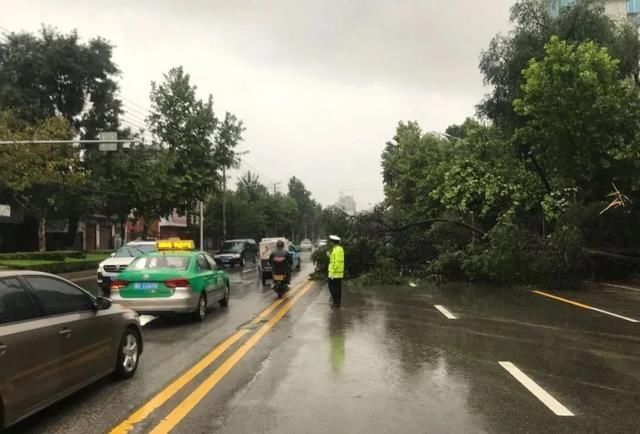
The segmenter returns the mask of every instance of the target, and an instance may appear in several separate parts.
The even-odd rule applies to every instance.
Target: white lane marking
[[[631,322],[636,323],[640,322],[638,320],[613,313],[608,311],[593,307],[589,307],[590,310],[596,311],[605,314],[622,319]]]
[[[620,315],[579,302],[561,297],[551,294],[547,293],[543,291],[534,290],[533,293],[552,299],[566,303],[572,305],[585,309],[599,312],[608,315],[631,322],[636,323],[640,322],[638,320]]]
[[[141,327],[142,326],[144,326],[154,320],[158,318],[157,316],[145,315],[140,315],[139,319]]]
[[[506,370],[536,397],[558,416],[575,416],[572,412],[554,398],[512,363],[510,362],[502,361],[498,363]]]
[[[602,284],[610,287],[622,289],[631,290],[635,291],[640,292],[640,288],[636,287],[627,286],[614,284],[609,283],[605,283],[603,282]]]
[[[441,305],[434,305],[436,309],[440,311],[447,319],[457,319],[455,316],[444,307]]]

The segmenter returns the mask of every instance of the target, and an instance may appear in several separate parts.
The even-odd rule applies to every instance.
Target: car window
[[[157,251],[157,247],[156,244],[138,244],[136,245],[129,245],[129,247],[131,247],[143,253],[144,254],[148,253],[155,252]]]
[[[17,279],[9,278],[7,279],[0,279],[0,324],[4,324],[32,319],[38,316],[38,312],[29,295]]]
[[[225,242],[220,250],[236,252],[241,252],[243,248],[244,244],[240,242]]]
[[[196,261],[196,267],[198,272],[202,272],[210,270],[211,268],[208,261],[207,260],[204,256],[204,255],[201,254],[197,256]]]
[[[142,257],[135,259],[127,269],[130,270],[143,270],[166,269],[174,269],[185,270],[189,267],[190,257],[186,256],[179,256],[159,255],[161,256]]]
[[[45,311],[46,315],[54,315],[91,310],[94,308],[93,301],[89,295],[77,288],[61,280],[43,276],[28,276],[25,279],[33,289],[35,296],[40,302]]]
[[[132,246],[125,246],[121,248],[115,253],[114,257],[118,258],[122,258],[137,257],[141,256],[146,252],[144,252],[136,247]]]
[[[217,264],[216,264],[214,259],[210,256],[206,254],[205,253],[205,257],[208,263],[212,270],[217,270]]]

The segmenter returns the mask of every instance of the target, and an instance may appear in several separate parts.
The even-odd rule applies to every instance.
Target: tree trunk
[[[46,220],[44,217],[39,219],[38,234],[38,247],[40,252],[42,252],[46,251]]]
[[[226,169],[227,168],[223,167],[223,180],[222,203],[222,226],[223,240],[227,240],[227,235],[226,212]]]
[[[149,224],[148,224],[146,219],[144,219],[143,227],[142,232],[142,239],[146,239],[148,234],[149,228]]]
[[[124,245],[126,244],[126,226],[127,220],[126,218],[120,221],[121,224],[120,229],[121,242],[123,246]]]
[[[66,247],[72,249],[72,250],[77,248],[76,241],[77,234],[79,223],[79,218],[71,215],[68,219],[68,231],[66,237]],[[81,246],[78,250],[82,250]]]

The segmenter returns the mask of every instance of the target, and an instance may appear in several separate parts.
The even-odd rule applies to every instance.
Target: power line
[[[130,119],[135,120],[142,123],[146,123],[146,118],[143,118],[143,117],[132,112],[126,111],[123,112],[122,116],[126,116],[132,118]]]
[[[146,130],[147,128],[132,120],[130,120],[125,117],[120,117],[120,119],[122,122],[140,129]]]
[[[125,143],[140,142],[139,140],[129,139],[106,140],[94,139],[73,139],[69,140],[0,140],[0,145],[39,144],[89,144],[112,143]]]
[[[139,104],[123,96],[120,97],[125,101],[141,110],[145,113],[147,113],[150,111],[149,108],[146,108]]]
[[[125,106],[123,112],[128,116],[139,119],[146,122],[147,118],[147,117],[140,114],[138,114],[138,112],[131,111],[126,107]]]
[[[134,113],[140,116],[145,118],[149,116],[150,112],[143,112],[140,110],[139,110],[127,105],[128,104],[123,103],[123,109],[127,112]]]
[[[247,166],[259,175],[261,175],[270,184],[276,183],[280,184],[284,182],[280,181],[277,181],[276,179],[269,176],[249,163],[245,160],[241,160],[240,164],[243,165],[243,164]]]

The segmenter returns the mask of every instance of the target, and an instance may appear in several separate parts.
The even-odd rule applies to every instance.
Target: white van
[[[260,270],[263,285],[265,285],[267,280],[271,278],[271,265],[269,261],[271,253],[275,250],[277,242],[281,240],[285,243],[285,249],[287,249],[292,256],[293,260],[293,269],[300,270],[301,266],[301,260],[299,250],[296,246],[287,239],[283,237],[279,237],[275,238],[263,238],[259,245],[259,255],[260,259],[259,272]]]

